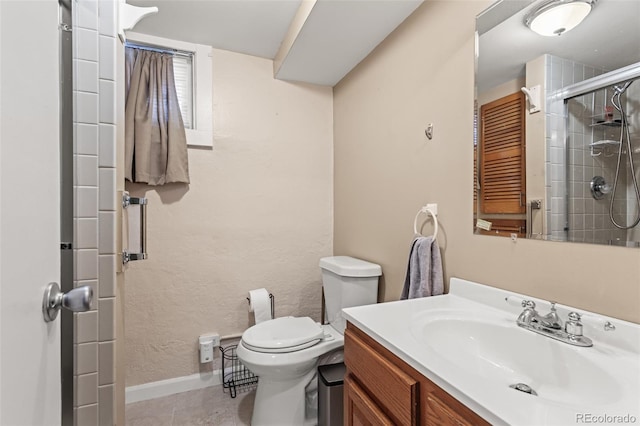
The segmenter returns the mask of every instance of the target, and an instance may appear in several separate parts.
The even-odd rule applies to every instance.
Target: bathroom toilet
[[[320,258],[326,310],[327,325],[321,325],[308,317],[283,317],[262,322],[251,327],[244,332],[237,348],[238,359],[250,370],[259,377],[251,424],[255,426],[268,425],[278,426],[316,424],[315,411],[306,409],[307,389],[314,386],[313,382],[320,360],[342,349],[344,341],[343,335],[346,323],[341,314],[342,308],[377,303],[378,278],[381,274],[381,266],[372,263],[346,256]]]

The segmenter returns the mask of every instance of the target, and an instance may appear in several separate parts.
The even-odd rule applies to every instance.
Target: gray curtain
[[[184,126],[177,98],[173,70],[173,55],[127,47],[126,52],[126,77],[127,87],[125,113],[125,178],[130,181],[147,183],[152,186],[175,182],[189,183],[187,146]]]

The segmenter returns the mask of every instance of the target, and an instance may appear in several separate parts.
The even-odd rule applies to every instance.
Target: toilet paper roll
[[[264,288],[261,288],[249,291],[249,311],[254,312],[255,320],[256,324],[265,321],[272,319],[271,310],[271,304],[268,291]]]

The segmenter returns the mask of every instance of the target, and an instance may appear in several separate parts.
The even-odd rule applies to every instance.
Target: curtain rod
[[[175,49],[168,48],[159,46],[154,46],[150,45],[126,42],[125,47],[156,52],[163,53],[171,54],[176,56],[180,56],[192,58],[194,54],[193,52],[182,51]]]

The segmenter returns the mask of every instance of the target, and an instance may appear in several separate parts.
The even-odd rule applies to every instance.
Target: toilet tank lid
[[[322,269],[328,270],[338,275],[348,277],[373,277],[382,275],[381,266],[373,263],[347,256],[333,256],[321,258],[319,265]]]

